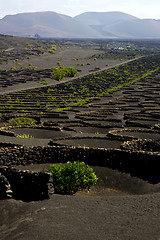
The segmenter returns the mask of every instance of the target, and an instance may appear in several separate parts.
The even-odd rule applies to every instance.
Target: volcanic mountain
[[[37,12],[33,13],[24,13],[13,15],[8,15],[1,19],[0,20],[0,33],[2,34],[18,36],[22,36],[26,37],[30,35],[37,36],[44,38],[160,38],[160,20],[150,19],[141,19],[133,16],[126,13],[120,12],[89,12],[83,13],[75,17],[71,17],[63,14],[59,14],[55,12]]]
[[[90,27],[98,32],[105,37],[129,38],[160,38],[160,21],[151,19],[141,19],[125,13],[121,12],[86,12],[75,17],[75,19],[82,23],[86,24]]]
[[[99,37],[99,33],[93,29],[88,26],[81,23],[75,19],[66,15],[55,13],[57,12],[38,12],[34,13],[24,13],[13,15],[8,15],[4,17],[4,18],[0,20],[0,33],[8,35],[23,36],[28,37],[26,36],[33,35],[39,35],[42,37],[50,38],[48,37],[55,38],[95,38]]]

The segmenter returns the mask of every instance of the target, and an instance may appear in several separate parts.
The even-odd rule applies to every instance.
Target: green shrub
[[[13,126],[22,126],[20,127],[25,126],[36,126],[37,122],[35,119],[31,118],[17,117],[18,118],[13,118],[9,120],[9,123]]]
[[[76,75],[77,71],[75,68],[71,67],[65,67],[67,68],[58,69],[54,71],[53,72],[51,78],[59,81],[64,79],[66,77],[74,77]]]
[[[12,71],[16,71],[17,70],[16,67],[13,66],[9,69]]]
[[[29,44],[25,47],[29,48],[33,48],[33,45],[31,44]]]
[[[90,190],[90,186],[95,185],[98,179],[93,171],[94,170],[83,162],[67,162],[67,165],[59,164],[58,165],[54,164],[49,168],[48,172],[52,173],[53,182],[55,193],[71,195],[75,193],[79,190],[87,189]]]
[[[65,72],[65,76],[68,77],[74,77],[76,75],[77,71],[74,67],[67,67],[63,69],[61,69]]]
[[[55,51],[51,49],[47,50],[47,52],[51,54],[55,54]]]
[[[44,50],[44,48],[42,47],[38,47],[37,50]]]
[[[58,70],[60,68],[57,66],[53,66],[55,67],[51,67],[51,70]]]
[[[34,138],[34,137],[28,134],[24,134],[22,135],[17,135],[17,137],[22,138]]]
[[[9,106],[3,106],[2,109],[7,110],[11,110],[15,108],[11,105]]]
[[[48,85],[48,82],[44,81],[41,81],[40,84],[44,85]]]
[[[61,64],[60,60],[59,62],[58,60],[57,65],[60,66]]]
[[[51,78],[57,80],[58,81],[63,80],[65,76],[65,72],[61,69],[56,69],[58,70],[55,70],[52,74]]]
[[[51,51],[52,50],[56,51],[57,49],[56,45],[52,45],[51,47]]]

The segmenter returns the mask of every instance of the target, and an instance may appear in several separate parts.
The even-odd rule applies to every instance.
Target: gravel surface
[[[112,170],[107,168],[98,167],[94,167],[94,170],[99,178],[99,181],[96,187],[92,189],[90,193],[86,192],[80,192],[73,196],[53,194],[49,200],[33,202],[25,202],[13,200],[1,200],[0,231],[0,238],[5,240],[16,239],[22,240],[35,239],[52,239],[59,240],[74,239],[97,240],[102,239],[113,240],[117,239],[126,240],[155,240],[160,239],[160,230],[159,226],[160,222],[160,197],[159,186],[149,184],[137,178],[132,178],[130,175],[121,173],[116,170]],[[38,171],[43,168],[49,168],[48,164],[41,164],[39,165],[31,165],[23,167],[17,166],[17,168]]]
[[[39,202],[26,203],[24,202],[11,200],[1,201],[1,213],[0,217],[1,227],[0,235],[2,239],[8,240],[13,239],[25,240],[32,239],[47,239],[64,240],[68,239],[72,240],[76,239],[81,240],[90,240],[88,239],[97,240],[102,239],[113,240],[117,239],[126,240],[156,240],[160,239],[160,193],[155,193],[157,194],[122,196],[112,196],[108,197],[100,196],[67,196],[55,195],[50,198],[52,199]]]

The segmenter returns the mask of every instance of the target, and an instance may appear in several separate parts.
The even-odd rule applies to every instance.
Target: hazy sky
[[[0,18],[4,17],[5,15],[19,13],[24,12],[47,11],[53,11],[71,16],[75,16],[81,13],[89,11],[107,12],[108,11],[121,11],[135,16],[141,18],[149,18],[160,19],[160,0],[0,0]]]

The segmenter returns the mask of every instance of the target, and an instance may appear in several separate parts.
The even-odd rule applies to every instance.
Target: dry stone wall
[[[68,161],[83,161],[87,164],[94,166],[99,166],[108,167],[114,169],[118,169],[119,171],[131,174],[133,176],[139,177],[144,179],[148,176],[153,176],[160,175],[160,154],[156,153],[141,151],[138,152],[134,151],[107,149],[80,148],[61,146],[55,146],[51,147],[33,147],[29,148],[25,147],[8,147],[0,149],[0,175],[1,173],[0,182],[0,193],[3,197],[7,196],[7,181],[10,185],[10,189],[12,192],[12,197],[17,199],[28,200],[37,200],[44,199],[49,197],[48,189],[48,185],[50,180],[49,174],[40,172],[38,173],[26,171],[21,171],[13,168],[13,166],[18,165],[36,164],[49,163],[64,163]]]
[[[39,172],[21,171],[13,168],[7,167],[0,167],[0,197],[1,199],[9,197],[12,197],[16,199],[20,199],[25,201],[38,200],[42,200],[48,198],[49,198],[48,190],[48,186],[50,178],[50,175],[46,173]]]
[[[25,147],[9,147],[0,149],[0,165],[4,166],[25,165],[29,164],[50,163],[57,163],[61,162],[64,163],[68,161],[83,161],[90,165],[102,166],[114,168],[126,172],[135,172],[139,169],[143,169],[143,172],[150,171],[150,173],[152,169],[153,172],[160,171],[158,170],[160,163],[160,154],[156,153],[142,151],[136,152],[138,151],[129,151],[117,149],[106,149],[98,148],[100,149],[88,148],[73,147],[61,146],[55,146],[51,147],[33,147],[29,148]]]

